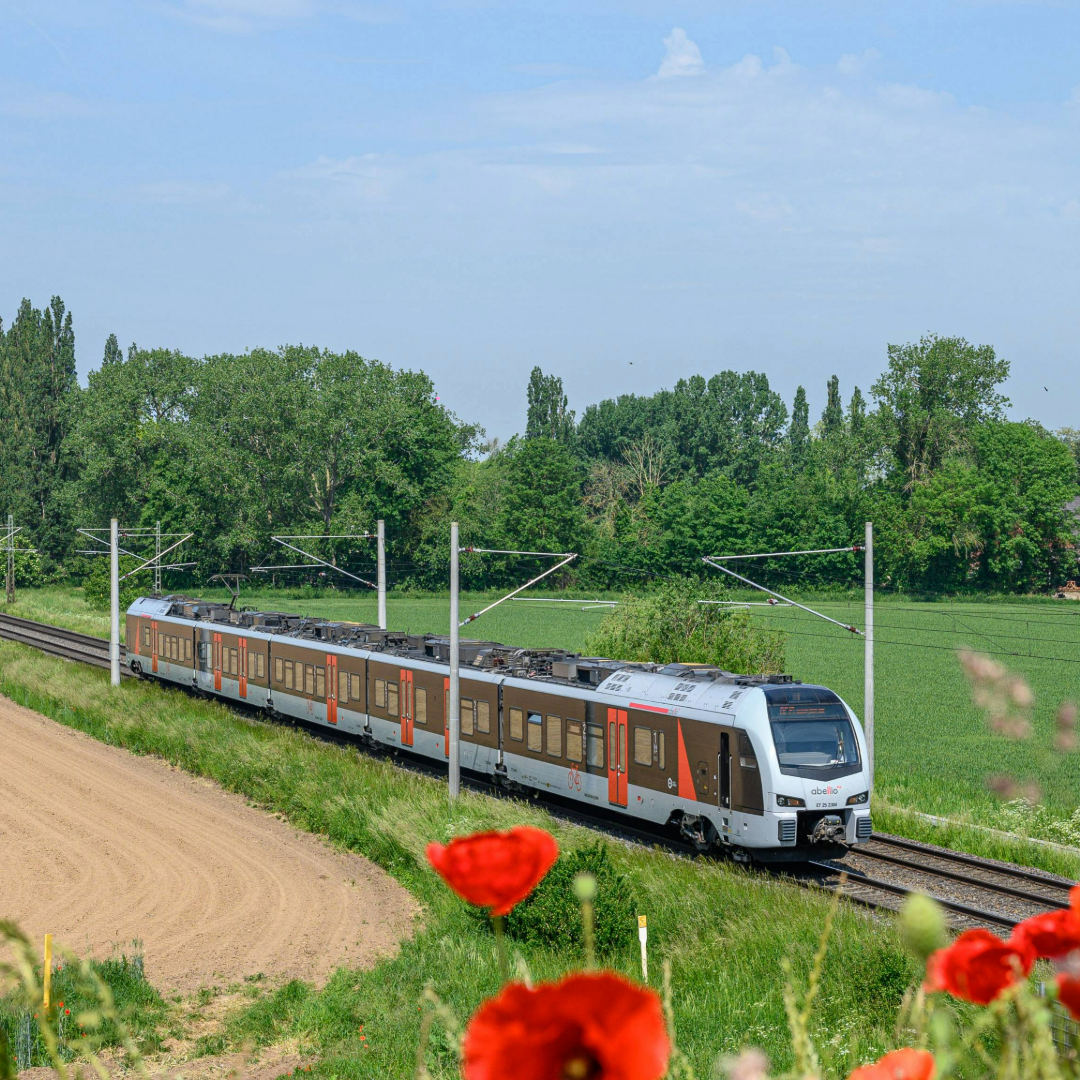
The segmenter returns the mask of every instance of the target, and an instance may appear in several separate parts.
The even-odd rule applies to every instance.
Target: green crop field
[[[888,597],[878,600],[876,614],[877,823],[913,835],[932,835],[917,820],[905,818],[901,811],[916,811],[1076,846],[1080,844],[1080,753],[1063,756],[1052,751],[1055,715],[1061,701],[1080,701],[1080,604],[1038,600],[952,601],[924,602]],[[793,607],[756,608],[755,620],[787,633],[787,671],[798,679],[832,686],[861,716],[863,704],[863,640]],[[974,707],[954,650],[962,647],[987,652],[1028,680],[1035,695],[1032,739],[1016,743],[990,732],[981,713]],[[604,610],[571,603],[548,604],[509,601],[469,626],[466,634],[515,644],[583,649],[590,630],[604,617]],[[107,617],[88,609],[77,590],[23,591],[11,613],[55,622],[92,633],[107,634]],[[245,594],[244,603],[345,620],[374,622],[377,608],[372,594],[307,597],[279,592]],[[390,597],[389,625],[412,632],[447,632],[447,598]],[[987,788],[987,778],[997,773],[1037,783],[1044,794],[1043,806],[1032,812],[1001,803]],[[863,625],[862,600],[807,601],[841,622]],[[461,614],[473,613],[495,596],[464,595]],[[972,836],[949,841],[974,846]]]

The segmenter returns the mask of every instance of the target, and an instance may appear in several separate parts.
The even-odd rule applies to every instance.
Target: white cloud
[[[861,74],[880,58],[881,54],[876,48],[870,48],[859,54],[846,54],[842,55],[837,65],[838,70],[844,75],[856,75]]]
[[[696,43],[689,39],[684,29],[675,27],[663,41],[667,50],[657,73],[659,79],[699,74],[705,69],[701,53]]]

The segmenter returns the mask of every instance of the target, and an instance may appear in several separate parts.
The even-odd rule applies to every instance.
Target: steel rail
[[[1067,900],[1061,900],[994,882],[990,882],[958,872],[931,866],[908,859],[860,847],[850,853],[855,856],[874,859],[921,873],[951,880],[986,891],[1016,898],[1054,909],[1068,910],[1070,906]],[[988,872],[991,868],[979,867]]]
[[[868,887],[903,897],[919,893],[920,891],[877,879],[858,871],[840,868],[828,863],[809,860],[805,865],[826,871],[833,875],[845,873],[849,884]],[[975,920],[992,923],[1011,930],[1017,926],[1020,921],[937,896],[932,896],[934,900],[946,909]],[[839,886],[822,886],[833,891],[841,890],[841,895],[845,895]]]
[[[29,646],[62,659],[79,662],[106,669],[110,667],[108,640],[0,613],[0,638]],[[122,661],[121,674],[129,677],[133,674]],[[121,645],[121,659],[125,658],[125,650]]]

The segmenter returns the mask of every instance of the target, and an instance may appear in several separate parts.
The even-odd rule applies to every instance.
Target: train
[[[492,641],[463,640],[460,648],[460,768],[514,793],[549,796],[606,819],[671,831],[701,851],[726,852],[738,861],[783,862],[832,857],[871,837],[872,827],[866,742],[857,716],[833,690],[780,675],[742,675],[698,663],[653,664],[588,657],[560,649],[517,648]],[[367,744],[446,766],[449,759],[449,637],[395,632],[368,625],[251,609],[179,596],[137,598],[126,611],[127,662],[134,674],[263,710],[276,717],[336,730]]]

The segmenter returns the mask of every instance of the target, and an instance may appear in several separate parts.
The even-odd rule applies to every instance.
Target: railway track
[[[957,930],[979,925],[1002,933],[1034,913],[1069,907],[1068,893],[1074,882],[1038,871],[981,858],[890,835],[875,833],[870,840],[839,859],[811,860],[797,868],[785,865],[780,871],[803,884],[841,892],[849,901],[871,909],[897,911],[905,897],[918,891],[932,896],[950,913],[950,920]],[[107,640],[0,613],[0,639],[16,641],[64,659],[109,668]],[[560,817],[614,834],[632,842],[664,846],[674,853],[694,857],[694,847],[658,829],[639,827],[593,815],[541,796],[540,800]],[[483,777],[462,777],[474,789],[503,797],[517,797]],[[376,751],[435,775],[439,770],[424,760],[386,751]],[[311,729],[337,742],[345,737],[319,727]],[[134,677],[124,661],[124,651],[121,645],[122,676]]]
[[[0,613],[0,638],[21,643],[66,660],[88,664],[92,666],[108,669],[110,665],[108,641],[94,636]],[[121,643],[121,677],[133,677],[125,661],[125,648]]]

